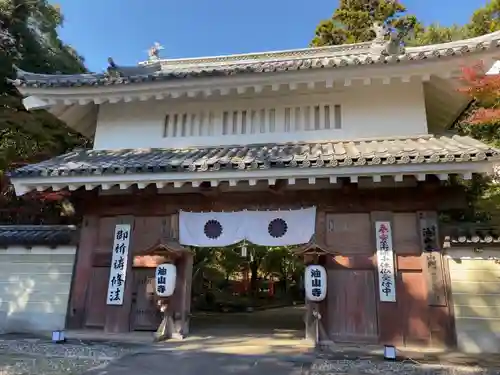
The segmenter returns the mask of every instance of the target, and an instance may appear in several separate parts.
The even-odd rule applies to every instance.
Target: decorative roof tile
[[[491,226],[472,223],[463,223],[455,225],[443,225],[441,231],[444,235],[444,247],[465,246],[474,246],[481,245],[500,246],[500,228]]]
[[[114,85],[183,79],[188,78],[227,76],[256,73],[265,73],[330,68],[339,68],[358,65],[389,64],[426,60],[472,53],[500,47],[500,31],[483,36],[455,42],[403,49],[396,55],[387,54],[382,50],[374,51],[372,42],[356,44],[276,52],[189,59],[161,60],[143,64],[137,67],[126,67],[114,66],[113,71],[118,74],[103,74],[50,75],[29,73],[19,70],[14,84],[18,86],[39,88]]]
[[[390,138],[371,140],[343,141],[334,141],[315,143],[262,144],[180,149],[134,149],[112,150],[77,150],[40,163],[28,165],[11,172],[10,176],[14,178],[33,177],[117,174],[172,172],[201,172],[225,170],[249,170],[275,168],[318,168],[353,167],[358,166],[481,161],[499,159],[500,150],[494,149],[470,137],[422,136],[411,138]]]
[[[75,226],[51,225],[0,225],[0,247],[13,246],[11,245],[26,246],[49,246],[68,245],[75,244],[77,229]]]

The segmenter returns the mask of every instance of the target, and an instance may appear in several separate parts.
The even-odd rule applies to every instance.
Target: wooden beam
[[[210,182],[207,181],[200,184],[199,191],[203,196],[208,197],[215,197],[219,196],[220,192],[219,186],[215,187],[211,186]]]
[[[276,181],[276,184],[269,186],[269,191],[275,194],[283,195],[285,188],[286,190],[287,184],[287,180],[280,180]]]

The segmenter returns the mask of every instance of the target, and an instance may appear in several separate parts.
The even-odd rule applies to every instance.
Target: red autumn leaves
[[[461,79],[463,84],[459,91],[469,96],[474,102],[474,106],[470,115],[467,117],[466,122],[474,125],[489,124],[500,121],[500,75],[495,72],[488,72],[485,68],[483,62],[470,66],[462,67],[462,75]]]

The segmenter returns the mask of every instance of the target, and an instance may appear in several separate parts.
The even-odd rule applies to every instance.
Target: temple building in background
[[[156,265],[171,262],[177,265],[176,289],[169,306],[177,334],[188,335],[193,256],[192,246],[226,245],[243,239],[254,243],[292,246],[305,263],[317,262],[327,268],[327,296],[322,302],[307,302],[308,312],[320,311],[320,343],[345,342],[458,347],[470,350],[500,350],[500,283],[500,267],[494,255],[478,252],[476,246],[444,246],[445,233],[440,232],[438,212],[465,207],[465,191],[456,181],[491,172],[500,151],[469,137],[453,135],[449,130],[471,102],[459,90],[462,67],[480,61],[490,67],[499,57],[500,32],[477,38],[430,46],[403,48],[378,34],[373,42],[318,48],[186,59],[151,59],[132,68],[112,64],[106,74],[42,75],[19,71],[15,81],[28,109],[47,109],[73,129],[94,140],[93,150],[79,150],[15,170],[10,176],[18,196],[33,191],[71,191],[83,218],[66,321],[67,329],[102,329],[110,333],[158,329],[159,320],[153,285]],[[304,329],[309,337],[315,319],[307,317]],[[117,245],[123,258],[115,256]]]

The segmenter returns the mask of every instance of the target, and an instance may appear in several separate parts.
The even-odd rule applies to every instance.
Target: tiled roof
[[[441,229],[444,235],[444,239],[445,247],[461,246],[486,245],[493,245],[500,246],[500,228],[498,228],[491,226],[475,224],[466,224],[465,223],[451,226],[449,225],[443,225]]]
[[[53,246],[74,244],[75,242],[77,230],[75,226],[49,225],[0,225],[0,246],[3,247],[15,245],[22,246]]]
[[[138,83],[201,77],[231,76],[236,74],[265,73],[317,69],[379,64],[393,64],[408,61],[419,61],[466,54],[500,47],[500,32],[479,37],[455,42],[403,49],[399,53],[393,54],[385,53],[383,48],[374,48],[374,42],[338,46],[256,54],[238,55],[192,59],[162,60],[135,67],[116,67],[115,71],[119,76],[104,74],[50,75],[37,74],[19,71],[14,84],[24,87],[71,87],[109,85]]]
[[[165,149],[85,150],[76,151],[36,164],[25,166],[10,173],[13,178],[29,177],[145,173],[166,172],[200,172],[226,170],[247,170],[279,168],[350,167],[356,166],[456,162],[491,160],[499,158],[500,152],[470,137],[423,136],[411,138],[390,138],[374,140],[338,141],[315,143],[263,144],[204,148]]]

